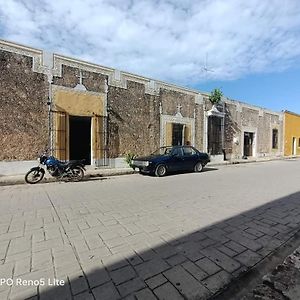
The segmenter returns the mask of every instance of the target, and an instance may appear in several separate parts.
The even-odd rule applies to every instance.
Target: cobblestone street
[[[299,190],[300,174],[300,160],[283,160],[277,161],[206,168],[205,172],[175,175],[159,178],[135,174],[119,176],[78,183],[56,183],[0,187],[0,278],[12,279],[13,285],[3,282],[0,286],[0,299],[99,299],[103,300],[124,299],[207,299],[223,288],[242,273],[256,264],[295,234],[300,229],[300,194]],[[17,279],[36,280],[46,279],[45,284],[23,285],[17,283]],[[65,281],[64,285],[48,285],[56,279]]]

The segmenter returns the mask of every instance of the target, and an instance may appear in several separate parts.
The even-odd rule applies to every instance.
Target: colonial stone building
[[[59,159],[75,159],[84,158],[93,166],[118,166],[124,164],[124,155],[129,152],[139,155],[145,155],[164,145],[190,144],[203,151],[210,153],[214,159],[236,159],[244,157],[279,156],[283,154],[283,114],[229,99],[224,96],[220,105],[212,107],[208,99],[209,94],[181,87],[106,67],[0,40],[0,160],[32,160],[47,147]]]

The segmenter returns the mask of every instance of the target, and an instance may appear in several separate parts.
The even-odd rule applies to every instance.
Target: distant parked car
[[[167,147],[162,147],[158,149],[153,153],[149,156],[145,157],[137,157],[132,160],[131,164],[134,169],[138,168],[141,173],[153,174],[160,177],[166,175],[167,173],[181,171],[190,171],[201,172],[206,164],[210,161],[209,155],[207,153],[203,153],[191,146],[169,146]]]

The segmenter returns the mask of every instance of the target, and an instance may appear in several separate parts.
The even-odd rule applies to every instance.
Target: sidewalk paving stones
[[[165,284],[155,289],[154,288],[154,292],[158,298],[158,299],[171,300],[184,300],[183,296],[179,293],[177,289],[170,283],[169,282]]]
[[[234,272],[236,270],[240,267],[240,264],[238,262],[226,255],[216,249],[212,248],[207,248],[200,251],[207,257],[213,261],[225,270],[230,273]]]
[[[212,275],[221,270],[222,269],[218,266],[208,258],[206,257],[204,257],[196,262],[196,265],[200,267],[200,269],[204,270],[208,275]]]
[[[130,266],[126,266],[124,267],[113,271],[109,274],[115,284],[117,285],[130,280],[136,277],[136,273],[133,267]]]
[[[157,299],[150,290],[146,288],[147,289],[144,289],[140,291],[135,293],[135,296],[137,300],[155,300]]]
[[[212,294],[223,288],[230,283],[230,281],[232,277],[230,274],[223,270],[209,277],[203,281],[204,286],[210,290]]]
[[[163,273],[166,278],[177,288],[182,295],[189,299],[206,298],[210,295],[210,291],[203,286],[203,285],[184,269],[180,266],[177,266]]]
[[[133,279],[132,279],[117,286],[117,288],[120,293],[122,297],[124,297],[131,294],[136,292],[146,287],[145,281],[138,277],[137,277]]]
[[[92,292],[96,299],[103,300],[116,300],[121,298],[115,286],[111,281],[93,289]]]
[[[152,277],[145,281],[146,283],[149,287],[149,288],[153,290],[154,289],[157,287],[162,285],[167,282],[167,279],[161,274],[157,274],[159,275],[156,275]]]

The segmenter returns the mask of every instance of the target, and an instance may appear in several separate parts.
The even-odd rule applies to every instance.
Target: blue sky
[[[58,1],[42,0],[0,0],[0,38],[14,42],[82,59],[107,66],[180,85],[207,91],[217,87],[221,88],[227,97],[275,110],[287,109],[300,113],[300,0],[271,0],[267,1],[255,0],[248,1],[240,0],[87,0],[62,0]],[[205,66],[214,71],[206,73]]]
[[[256,105],[277,111],[289,110],[300,114],[300,62],[297,68],[292,68],[281,72],[275,73],[247,75],[243,76],[242,78],[230,81],[223,81],[221,80],[217,81],[213,80],[191,86],[202,91],[210,91],[215,88],[221,88],[224,94],[230,98],[244,102],[250,103]]]

